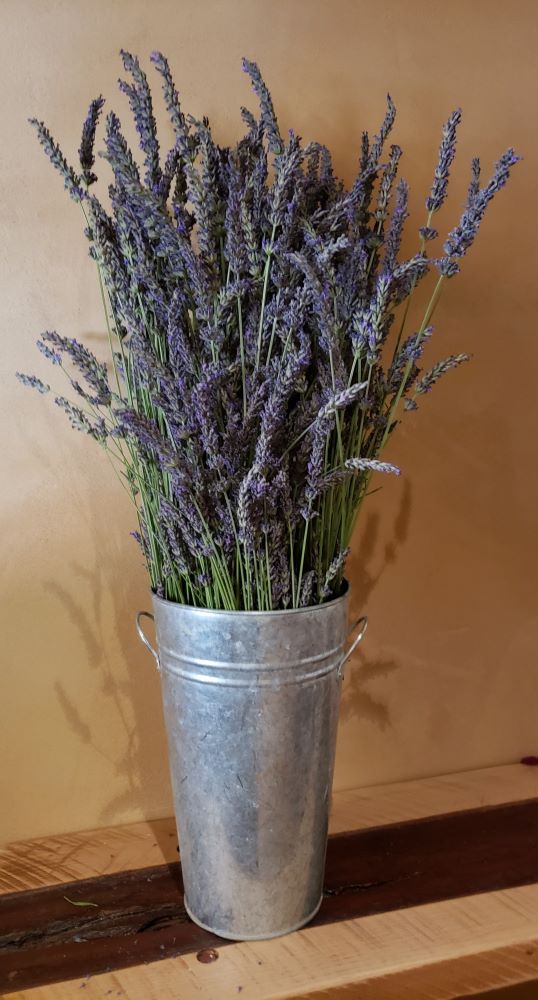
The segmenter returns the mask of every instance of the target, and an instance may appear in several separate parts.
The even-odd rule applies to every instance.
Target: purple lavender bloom
[[[112,435],[119,438],[124,437],[132,439],[139,449],[141,454],[147,457],[156,459],[160,465],[169,470],[181,472],[181,469],[175,469],[181,462],[174,449],[162,434],[157,424],[135,411],[124,408],[116,410],[115,415],[117,426]]]
[[[217,470],[226,475],[226,465],[222,450],[221,440],[218,431],[218,415],[220,384],[227,376],[227,371],[213,363],[203,365],[199,379],[193,389],[191,396],[191,403],[195,419],[199,432],[199,441],[209,469]]]
[[[61,365],[61,356],[59,352],[55,351],[47,345],[41,340],[37,340],[36,344],[41,353],[52,363],[56,365]]]
[[[25,374],[20,372],[16,372],[16,378],[25,386],[36,389],[39,393],[44,394],[48,393],[51,387],[35,376]]]
[[[31,118],[29,121],[37,131],[38,139],[45,152],[52,164],[58,171],[64,179],[64,185],[73,200],[79,202],[83,200],[84,194],[81,185],[81,179],[67,162],[62,153],[60,148],[51,135],[45,124],[35,118]]]
[[[367,132],[362,135],[361,154],[358,173],[351,190],[351,201],[349,207],[349,215],[354,224],[363,225],[368,221],[368,211],[373,192],[375,180],[380,167],[380,158],[386,141],[392,129],[396,114],[396,109],[391,97],[387,93],[387,109],[379,132],[374,138],[370,146]]]
[[[433,327],[429,326],[424,329],[419,337],[418,333],[413,333],[400,348],[394,360],[388,373],[387,384],[390,392],[396,392],[400,387],[405,371],[410,370],[406,382],[406,391],[412,385],[416,378],[418,371],[416,364],[422,355],[426,344],[432,335]]]
[[[95,394],[91,401],[97,405],[108,406],[111,401],[111,395],[106,367],[103,363],[99,362],[92,352],[73,338],[62,337],[54,331],[47,331],[42,334],[42,341],[38,341],[38,347],[54,364],[61,364],[61,353],[65,353],[84,378]]]
[[[334,424],[334,417],[330,414],[324,414],[322,418],[318,418],[313,427],[311,447],[308,461],[303,502],[301,506],[301,514],[306,523],[317,516],[316,504],[323,490],[324,470],[324,456],[328,436]]]
[[[68,376],[75,402],[58,395],[56,402],[74,426],[110,450],[136,504],[141,544],[154,593],[185,604],[247,610],[308,606],[340,594],[351,524],[372,472],[399,474],[397,467],[381,460],[381,450],[400,421],[401,404],[407,409],[468,355],[452,355],[423,375],[418,365],[432,328],[406,334],[407,308],[398,310],[433,266],[446,278],[456,273],[493,195],[503,186],[517,157],[510,149],[500,160],[491,181],[481,188],[479,160],[473,161],[467,200],[460,225],[449,234],[442,257],[431,260],[423,250],[406,261],[399,259],[408,206],[408,183],[396,180],[401,154],[399,145],[384,152],[396,115],[391,97],[378,135],[362,134],[358,173],[349,190],[335,175],[330,150],[314,140],[304,147],[293,130],[282,139],[270,94],[255,63],[243,62],[260,103],[260,117],[242,109],[246,132],[232,148],[217,144],[207,119],[184,114],[165,56],[153,53],[175,139],[162,164],[149,84],[136,57],[121,53],[130,81],[120,83],[133,113],[144,160],[140,169],[115,113],[107,114],[103,158],[112,170],[106,209],[93,193],[95,135],[104,99],[92,101],[84,123],[79,153],[81,176],[73,171],[43,123],[33,120],[41,143],[75,201],[83,201],[90,257],[97,265],[106,304],[116,388],[112,389],[106,365],[77,340],[47,330],[38,341],[39,350]],[[460,114],[456,111],[445,125],[428,208],[433,215],[445,200]],[[51,390],[39,378],[19,373],[18,380],[44,394]],[[438,234],[429,221],[420,231],[423,247]]]
[[[332,394],[322,408],[318,412],[316,419],[317,423],[322,423],[325,419],[335,413],[343,410],[355,403],[363,394],[368,383],[365,381],[360,383],[355,383],[336,394]]]
[[[481,167],[479,158],[476,157],[472,159],[471,166],[471,178],[469,184],[467,200],[470,204],[478,194],[480,189],[480,183]]]
[[[215,547],[211,539],[207,537],[207,533],[201,521],[195,505],[180,495],[175,495],[176,516],[181,539],[189,556],[197,560],[204,560],[212,557],[215,551]]]
[[[242,275],[247,266],[246,246],[242,222],[242,209],[245,193],[238,163],[231,155],[228,166],[228,187],[225,220],[225,257],[235,276]]]
[[[222,236],[222,218],[223,210],[221,204],[224,198],[224,164],[221,164],[221,152],[214,143],[207,118],[200,122],[191,118],[189,120],[194,129],[194,137],[199,165],[195,164],[195,156],[187,158],[183,164],[183,172],[185,180],[185,193],[191,207],[196,227],[199,255],[208,271],[217,280],[219,272],[219,241]]]
[[[261,120],[268,139],[270,151],[276,154],[281,154],[283,150],[283,141],[280,133],[274,108],[271,96],[258,68],[257,64],[244,58],[242,63],[243,69],[250,77],[253,88],[260,103],[261,115]]]
[[[384,145],[393,127],[396,115],[396,108],[390,94],[387,94],[387,109],[379,133],[374,137],[368,158],[369,165],[371,169],[377,168]]]
[[[459,264],[449,256],[444,256],[433,261],[434,264],[442,276],[449,278],[455,276],[460,270]]]
[[[292,135],[289,142],[279,158],[275,180],[271,192],[271,206],[269,219],[272,226],[278,227],[283,225],[287,203],[287,197],[291,187],[295,186],[298,182],[299,172],[303,157],[299,139]]]
[[[368,269],[370,256],[366,248],[364,239],[356,238],[344,258],[338,265],[336,269],[336,281],[339,292],[337,299],[339,318],[349,329],[355,309],[364,307],[367,286],[369,279],[369,273]]]
[[[307,607],[314,603],[313,599],[315,586],[316,586],[316,574],[314,570],[309,570],[304,576],[303,578],[299,600],[299,607]]]
[[[82,178],[88,187],[98,179],[92,169],[94,165],[94,148],[96,129],[104,102],[104,98],[101,96],[91,102],[83,127],[79,152],[79,160],[82,172]]]
[[[175,131],[177,148],[183,158],[188,159],[193,151],[189,137],[189,129],[180,105],[179,96],[174,84],[167,59],[160,52],[154,51],[150,57],[163,79],[163,90],[166,108]]]
[[[451,231],[444,245],[445,253],[451,257],[463,257],[473,243],[488,205],[495,195],[506,183],[510,175],[511,169],[521,158],[510,147],[500,158],[496,164],[494,174],[486,186],[480,190],[478,183],[477,161],[473,161],[472,178],[466,205],[458,226]]]
[[[244,254],[248,268],[249,274],[254,278],[260,277],[262,272],[262,258],[260,250],[260,243],[256,228],[254,213],[245,196],[241,201],[240,206],[240,228],[243,236],[244,244]]]
[[[278,519],[272,527],[270,558],[271,599],[273,608],[280,608],[285,609],[289,607],[291,600],[291,576],[287,550],[288,542],[286,524]]]
[[[270,492],[269,483],[257,466],[253,465],[240,484],[237,503],[237,515],[239,539],[249,553],[255,551],[264,527],[264,505],[269,497]]]
[[[391,463],[383,462],[374,459],[364,458],[352,458],[345,461],[345,468],[351,471],[361,472],[364,471],[375,471],[392,474],[399,476],[402,472],[399,468]]]
[[[392,274],[393,281],[391,290],[392,304],[396,305],[405,300],[410,293],[424,277],[428,274],[430,267],[430,261],[424,254],[420,253],[408,260],[396,266]]]
[[[430,195],[426,201],[427,210],[431,214],[437,212],[442,206],[446,198],[450,169],[456,150],[456,132],[462,116],[461,109],[457,108],[449,117],[443,128],[438,160]]]
[[[164,165],[160,182],[157,189],[157,193],[160,199],[165,203],[169,197],[172,185],[180,169],[180,155],[177,148],[173,147],[168,153]]]
[[[181,574],[187,574],[193,568],[181,537],[181,520],[177,510],[168,500],[161,499],[159,508],[161,516],[163,528],[172,564],[172,569]]]
[[[141,68],[138,59],[126,51],[120,50],[125,70],[132,75],[134,83],[129,85],[126,81],[119,80],[119,87],[128,97],[140,139],[140,148],[145,153],[146,176],[146,183],[152,191],[158,190],[161,178],[159,147],[151,95],[146,75]]]
[[[256,119],[252,113],[246,107],[242,106],[240,110],[241,110],[241,116],[243,120],[249,129],[254,132],[257,128],[258,123]]]
[[[320,590],[320,597],[322,601],[329,599],[333,594],[335,589],[338,589],[341,582],[342,576],[347,558],[350,552],[350,548],[346,547],[338,552],[329,565],[325,577],[323,584]]]
[[[367,131],[363,131],[361,135],[361,153],[359,161],[359,175],[366,173],[368,169],[370,152],[369,135]]]
[[[74,405],[64,397],[55,397],[54,403],[64,411],[68,418],[70,423],[73,428],[87,434],[99,443],[105,443],[107,436],[107,429],[103,418],[97,418],[92,421],[82,409]]]
[[[161,75],[163,80],[163,90],[166,107],[176,134],[179,149],[183,156],[188,155],[190,151],[188,139],[188,128],[179,100],[179,96],[174,84],[167,59],[159,52],[151,52],[150,59]]]
[[[355,354],[366,351],[368,364],[371,365],[375,364],[380,349],[383,343],[389,328],[390,317],[387,313],[393,287],[395,273],[381,272],[376,281],[376,285],[369,303],[364,307],[361,302],[352,319],[352,341]]]
[[[196,367],[196,361],[188,334],[188,304],[184,289],[180,284],[174,291],[168,310],[167,335],[168,347],[172,363],[177,375],[182,380],[194,374]]]
[[[391,148],[389,161],[383,172],[379,188],[376,210],[374,216],[378,223],[383,223],[387,216],[387,209],[392,189],[396,176],[399,161],[402,154],[401,148],[394,144]]]
[[[419,228],[419,232],[424,241],[428,242],[434,240],[439,235],[436,229],[430,226],[424,226]]]
[[[470,355],[462,353],[458,355],[453,355],[444,360],[439,362],[429,371],[424,375],[416,385],[414,390],[417,395],[426,393],[430,391],[438,380],[448,371],[459,366],[463,362],[470,360]]]

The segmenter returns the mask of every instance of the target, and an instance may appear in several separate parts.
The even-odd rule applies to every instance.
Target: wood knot
[[[206,948],[208,949],[203,949],[197,953],[196,957],[199,962],[206,964],[213,962],[217,960],[219,956],[218,952],[212,948]]]

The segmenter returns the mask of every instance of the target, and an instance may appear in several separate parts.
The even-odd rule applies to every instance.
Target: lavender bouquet
[[[416,255],[400,260],[402,232],[408,213],[408,184],[396,178],[402,151],[397,144],[386,148],[396,114],[391,98],[377,136],[363,133],[357,177],[349,190],[334,176],[329,149],[315,141],[305,146],[293,131],[282,137],[269,92],[255,63],[243,61],[260,105],[259,117],[242,107],[246,133],[233,149],[215,143],[207,118],[198,120],[184,113],[165,57],[153,52],[175,138],[171,150],[162,159],[148,81],[135,56],[121,53],[128,80],[118,84],[128,99],[140,139],[143,168],[127,144],[116,113],[108,113],[102,152],[113,173],[107,208],[94,196],[94,143],[104,98],[93,100],[83,126],[77,171],[71,167],[43,122],[32,120],[43,148],[84,214],[90,255],[96,262],[108,329],[112,364],[106,365],[77,340],[47,330],[36,343],[43,354],[67,376],[72,397],[54,396],[74,427],[92,436],[110,455],[135,506],[140,529],[134,534],[143,551],[153,592],[172,601],[216,609],[274,610],[319,604],[339,595],[354,525],[374,472],[399,474],[397,467],[378,458],[402,417],[447,372],[469,358],[464,354],[448,357],[423,373],[419,365],[441,289],[457,272],[476,235],[487,205],[507,180],[518,157],[508,148],[484,185],[478,158],[473,160],[467,199],[459,222],[446,237],[440,257],[426,252],[438,235],[433,219],[445,201],[461,111],[455,110],[445,125]],[[420,322],[408,330],[410,301],[432,271],[434,278]],[[18,373],[19,380],[45,394],[51,388],[36,377]]]

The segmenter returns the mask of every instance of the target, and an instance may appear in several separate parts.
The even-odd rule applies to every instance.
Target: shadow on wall
[[[379,532],[381,516],[378,511],[369,513],[365,519],[364,528],[357,544],[352,550],[349,562],[349,574],[353,582],[353,618],[367,608],[368,601],[386,569],[397,562],[399,552],[407,537],[412,509],[412,493],[409,481],[404,479],[400,502],[389,539],[385,544],[379,570],[373,573],[369,567],[376,558],[379,546]],[[353,718],[368,719],[382,729],[391,724],[388,706],[379,699],[373,697],[365,688],[369,681],[388,676],[401,666],[393,659],[371,659],[360,645],[358,651],[349,662],[345,672],[346,677],[342,695],[340,718],[344,722]]]
[[[136,638],[134,615],[138,598],[136,580],[127,569],[130,543],[126,527],[124,536],[112,539],[97,493],[88,490],[91,530],[95,543],[94,566],[82,566],[74,560],[70,564],[71,573],[87,585],[81,587],[82,599],[72,588],[68,590],[56,580],[44,581],[43,588],[61,604],[68,619],[78,632],[86,648],[88,667],[100,674],[99,693],[112,707],[123,738],[112,741],[118,756],[111,761],[118,776],[123,776],[126,782],[125,790],[106,804],[99,813],[98,824],[112,824],[139,807],[142,816],[156,797],[156,785],[161,791],[167,778],[166,751],[158,682],[150,684],[144,675],[154,668],[153,662]],[[79,740],[110,761],[110,749],[104,745],[77,707],[77,696],[57,680],[55,690],[61,709],[70,728]],[[117,640],[112,646],[106,637],[111,633],[110,610],[112,600],[112,630]],[[155,762],[161,759],[162,767],[157,775]]]
[[[128,537],[112,541],[96,493],[88,492],[92,536],[95,540],[95,558],[93,567],[81,565],[74,560],[70,564],[71,572],[88,586],[81,588],[83,599],[54,579],[43,582],[45,590],[58,600],[70,622],[77,630],[86,648],[89,667],[100,673],[100,693],[114,708],[116,717],[124,735],[119,754],[114,764],[117,774],[126,780],[125,790],[109,801],[99,814],[98,823],[105,825],[120,821],[124,814],[139,807],[142,813],[155,796],[155,759],[162,759],[163,765],[158,781],[167,770],[164,730],[161,719],[159,685],[155,684],[155,704],[147,703],[152,693],[147,683],[141,683],[144,672],[153,668],[149,656],[137,643],[134,626],[134,611],[137,598],[132,576],[127,572],[125,555],[129,544]],[[376,511],[366,516],[362,532],[350,558],[350,576],[353,581],[353,609],[362,612],[387,567],[397,562],[399,551],[407,536],[411,510],[411,486],[404,480],[400,503],[389,540],[385,543],[379,567],[374,573],[370,567],[378,558],[381,514]],[[369,682],[390,675],[400,665],[393,659],[370,659],[367,652],[360,648],[347,667],[341,706],[341,721],[357,718],[368,719],[382,729],[392,724],[386,703],[371,695],[366,688]],[[77,707],[77,699],[57,680],[55,690],[60,706],[70,728],[80,741],[109,759],[109,752],[101,747],[90,726]],[[108,610],[110,598],[113,602],[113,627],[119,646],[111,650],[105,636],[110,627]],[[117,664],[124,660],[126,671]],[[157,747],[162,740],[162,753]]]

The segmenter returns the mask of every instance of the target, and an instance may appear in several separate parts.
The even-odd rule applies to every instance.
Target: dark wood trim
[[[211,948],[219,949],[230,943],[195,926],[185,913],[180,865],[174,863],[2,896],[0,900],[0,994]],[[538,798],[514,804],[466,811],[336,835],[328,840],[324,904],[313,922],[318,925],[470,894],[538,882]]]

